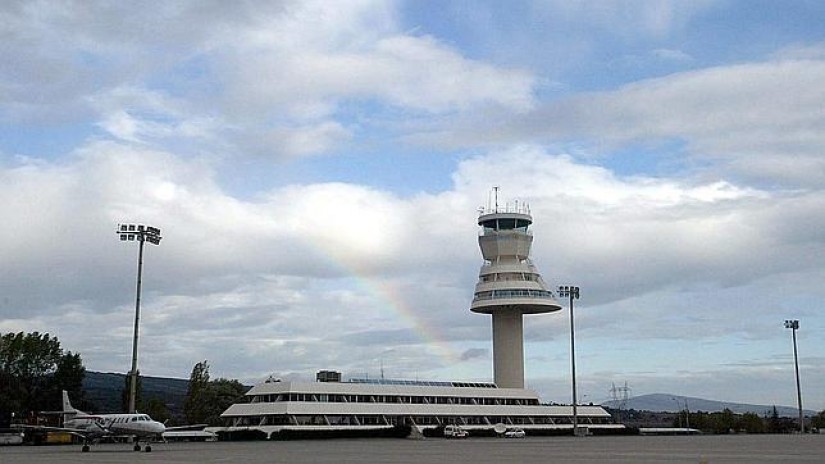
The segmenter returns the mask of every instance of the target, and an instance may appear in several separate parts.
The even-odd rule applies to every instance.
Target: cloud
[[[476,348],[472,348],[467,350],[462,353],[460,358],[462,361],[466,361],[475,359],[480,358],[486,358],[490,356],[490,351],[487,349]]]
[[[469,159],[458,165],[452,191],[406,198],[352,184],[294,184],[247,201],[231,197],[214,182],[216,166],[197,160],[183,160],[166,153],[121,144],[95,142],[79,150],[72,161],[59,164],[25,162],[1,171],[7,194],[2,200],[4,217],[15,226],[2,230],[2,259],[15,272],[2,278],[4,314],[17,317],[55,316],[70,309],[92,315],[130,310],[133,250],[116,241],[114,226],[121,221],[138,220],[161,227],[165,238],[159,247],[146,250],[146,282],[149,328],[157,324],[158,336],[190,317],[188,339],[224,335],[228,339],[252,329],[271,342],[283,337],[283,343],[319,343],[335,332],[342,342],[355,338],[385,340],[381,333],[408,333],[413,327],[386,303],[408,305],[421,325],[442,326],[439,338],[453,342],[483,340],[487,319],[466,311],[480,258],[475,242],[474,205],[482,203],[487,186],[498,183],[505,192],[526,192],[535,218],[534,259],[550,285],[573,278],[588,288],[588,304],[619,308],[622,314],[654,315],[664,307],[670,308],[650,320],[673,318],[682,297],[668,297],[670,290],[720,284],[743,289],[735,298],[746,298],[730,317],[752,309],[745,295],[750,287],[779,274],[818,269],[814,256],[825,246],[819,212],[825,200],[819,192],[770,193],[723,182],[704,183],[638,177],[620,178],[600,167],[577,164],[570,157],[549,155],[540,148],[526,146]],[[329,327],[323,329],[311,315],[324,308],[337,308]],[[371,290],[351,290],[352,278],[370,280]],[[608,331],[624,319],[609,317],[596,326]],[[549,337],[564,328],[550,321]],[[341,311],[360,317],[338,319]],[[697,334],[704,330],[701,320],[695,324]],[[368,331],[358,320],[371,320]]]
[[[76,122],[98,114],[98,127],[119,140],[160,145],[173,143],[191,152],[219,150],[236,156],[261,155],[277,158],[325,154],[367,129],[364,117],[355,124],[341,108],[355,104],[393,108],[396,112],[429,115],[469,111],[485,106],[504,111],[524,111],[533,105],[534,78],[527,70],[502,68],[463,56],[459,51],[431,36],[410,35],[399,30],[394,5],[383,1],[349,2],[343,5],[311,1],[268,5],[241,4],[229,9],[219,3],[180,3],[173,7],[134,10],[129,6],[90,2],[65,5],[9,3],[0,11],[7,20],[6,44],[0,56],[13,70],[0,78],[5,97],[1,118],[12,123],[38,125],[54,119]],[[372,122],[386,128],[386,121]]]
[[[569,143],[606,156],[617,151],[636,148],[651,143],[679,143],[685,145],[679,155],[688,155],[693,161],[693,169],[711,176],[721,172],[746,180],[795,187],[810,187],[822,184],[825,159],[821,155],[825,138],[819,128],[825,116],[819,102],[825,99],[825,91],[817,83],[825,78],[825,62],[810,60],[783,60],[725,66],[681,73],[632,83],[615,90],[585,94],[545,104],[526,114],[492,126],[482,119],[468,119],[406,137],[409,142],[435,143],[442,147],[477,146],[498,146],[531,140],[557,144]]]
[[[688,62],[693,61],[693,57],[686,53],[680,50],[672,49],[660,48],[652,51],[652,55],[657,58],[664,61],[683,62]]]

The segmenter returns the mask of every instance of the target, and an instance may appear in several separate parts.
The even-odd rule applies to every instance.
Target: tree
[[[714,432],[718,434],[726,434],[735,429],[736,423],[733,411],[727,408],[726,408],[721,412],[712,414],[714,421],[713,428],[714,426]]]
[[[771,412],[770,416],[766,419],[767,425],[767,431],[770,433],[778,433],[782,432],[781,428],[781,424],[777,409],[775,405],[774,405]]]
[[[210,382],[211,398],[212,400],[211,407],[207,408],[208,412],[205,423],[216,426],[221,424],[220,414],[241,398],[248,389],[237,380],[231,379],[220,378]]]
[[[189,424],[203,423],[214,425],[220,425],[220,414],[246,393],[246,388],[239,381],[221,378],[210,382],[208,362],[205,360],[194,365],[190,378],[186,399],[184,403],[184,413]]]
[[[737,421],[737,430],[743,430],[748,433],[765,433],[765,422],[757,414],[750,412],[745,412]]]
[[[208,413],[205,409],[206,405],[210,402],[209,393],[209,368],[208,361],[204,360],[195,364],[190,375],[186,398],[184,402],[184,414],[188,422],[192,424],[205,422]]]
[[[66,390],[74,405],[82,410],[88,409],[88,405],[85,396],[85,392],[83,388],[83,381],[85,377],[86,371],[79,354],[74,354],[70,351],[60,358],[53,378],[54,382],[50,396],[54,398],[62,398],[62,390]]]
[[[148,414],[152,418],[157,421],[164,423],[170,419],[171,415],[168,408],[162,399],[156,397],[152,397],[147,400],[144,408],[141,412]]]
[[[818,413],[811,418],[811,427],[814,428],[821,429],[825,428],[825,410]]]
[[[58,338],[37,332],[27,333],[14,333],[0,334],[0,393],[0,410],[23,412],[50,409],[55,409],[60,403],[60,395],[55,393],[63,389],[74,392],[76,396],[82,397],[81,388],[85,371],[79,354],[63,353]]]

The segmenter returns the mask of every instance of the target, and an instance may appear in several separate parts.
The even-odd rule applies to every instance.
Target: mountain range
[[[656,393],[630,397],[624,403],[620,400],[613,400],[602,403],[602,405],[613,409],[631,409],[658,412],[672,412],[683,411],[686,403],[688,411],[695,412],[699,411],[706,412],[720,412],[727,408],[735,413],[740,414],[748,412],[762,416],[771,415],[775,406],[779,416],[786,417],[798,417],[798,409],[794,407],[777,405],[760,405],[719,401],[662,393]],[[815,411],[803,410],[804,415],[815,415]]]
[[[116,413],[123,412],[122,399],[122,391],[126,385],[126,375],[119,373],[106,373],[87,371],[84,378],[83,387],[85,394],[85,399],[95,406],[94,413]],[[174,418],[183,414],[183,405],[188,389],[188,379],[140,376],[140,383],[142,390],[142,397],[147,400],[151,398],[158,398],[165,404]]]

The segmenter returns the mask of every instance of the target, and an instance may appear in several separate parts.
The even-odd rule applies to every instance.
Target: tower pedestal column
[[[494,379],[497,386],[501,388],[524,388],[524,365],[523,342],[523,318],[521,313],[517,311],[503,311],[492,314],[492,323],[494,354]]]

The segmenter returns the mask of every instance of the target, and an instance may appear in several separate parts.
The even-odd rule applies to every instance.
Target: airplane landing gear
[[[137,452],[141,450],[141,447],[139,443],[136,443],[133,448],[133,450]]]
[[[90,448],[88,444],[83,444],[82,447],[82,452],[89,452],[90,450]]]
[[[147,452],[151,452],[152,450],[152,449],[151,445],[147,444],[144,448],[144,451]]]

